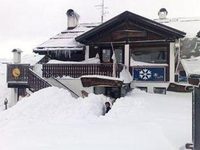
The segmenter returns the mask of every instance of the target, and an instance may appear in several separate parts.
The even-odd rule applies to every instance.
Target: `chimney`
[[[16,64],[21,63],[21,56],[22,50],[18,49],[14,49],[12,50],[13,54],[13,63]]]
[[[167,18],[168,11],[164,8],[161,8],[158,13],[159,19],[161,19],[162,20]]]
[[[79,17],[80,17],[73,9],[69,9],[66,13],[68,20],[68,30],[74,29],[74,28],[78,26],[79,22]]]

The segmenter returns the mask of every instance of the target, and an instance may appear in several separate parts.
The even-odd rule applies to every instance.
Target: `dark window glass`
[[[162,94],[166,94],[166,88],[156,87],[154,87],[154,93]]]
[[[147,87],[136,87],[143,91],[147,92]]]
[[[115,55],[117,63],[123,63],[123,52],[122,51],[124,50],[120,49],[115,49]]]
[[[138,61],[150,63],[167,63],[167,47],[146,47],[144,48],[135,48],[131,50],[131,56],[134,61]]]

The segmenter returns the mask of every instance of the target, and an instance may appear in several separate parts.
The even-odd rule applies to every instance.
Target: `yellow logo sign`
[[[21,73],[19,68],[14,68],[12,71],[12,75],[16,78],[18,78],[19,77]]]

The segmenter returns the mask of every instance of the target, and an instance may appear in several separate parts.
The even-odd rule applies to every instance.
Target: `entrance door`
[[[119,65],[119,63],[123,64],[124,63],[123,56],[124,58],[123,53],[123,49],[122,48],[118,48],[116,49],[115,50],[115,54],[116,60]]]

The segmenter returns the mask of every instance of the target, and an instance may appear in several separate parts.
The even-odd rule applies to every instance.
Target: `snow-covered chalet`
[[[129,90],[136,87],[148,92],[161,93],[165,93],[170,83],[179,82],[181,74],[186,74],[181,64],[181,57],[189,57],[188,53],[192,56],[191,49],[186,42],[193,42],[194,51],[199,51],[199,40],[198,36],[200,28],[199,26],[192,28],[192,34],[187,30],[189,25],[195,23],[200,23],[200,19],[195,18],[191,19],[182,18],[170,19],[166,17],[167,13],[166,9],[159,10],[159,19],[151,20],[139,15],[126,11],[103,23],[79,23],[79,15],[71,9],[66,12],[68,19],[68,28],[32,50],[34,52],[44,57],[34,66],[27,64],[16,64],[8,65],[8,86],[12,88],[28,89],[33,92],[45,87],[53,85],[67,89],[75,96],[85,96],[89,93],[104,94],[116,98],[124,95]],[[14,68],[17,73],[18,69],[20,73],[13,74]]]

